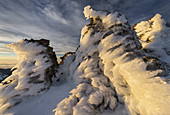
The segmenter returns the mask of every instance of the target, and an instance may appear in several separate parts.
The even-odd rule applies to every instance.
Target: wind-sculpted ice
[[[74,62],[70,66],[70,77],[72,77],[77,85],[77,87],[70,92],[71,94],[69,97],[60,102],[55,110],[55,115],[71,115],[69,114],[78,115],[93,115],[98,114],[106,109],[110,109],[114,112],[120,105],[124,105],[124,109],[120,110],[118,114],[130,114],[135,115],[139,114],[144,115],[165,114],[169,114],[170,102],[170,86],[167,82],[169,71],[166,65],[157,58],[155,57],[147,56],[140,43],[137,36],[133,30],[128,23],[126,18],[121,14],[117,12],[113,13],[106,12],[100,11],[94,11],[90,6],[84,7],[84,14],[87,19],[91,18],[90,19],[90,23],[83,28],[81,32],[80,46],[75,54],[75,58]]]
[[[169,66],[169,71],[170,69],[170,35],[170,27],[169,23],[168,23],[164,20],[160,14],[156,14],[154,17],[146,21],[143,21],[137,24],[133,27],[137,33],[138,37],[139,35],[139,40],[141,43],[143,47],[143,49],[148,56],[155,57],[159,59]]]
[[[54,93],[46,93],[46,95],[51,94],[49,98],[43,102],[48,102],[48,99],[52,97],[59,98],[63,97],[62,100],[51,102],[52,104],[60,102],[54,111],[56,115],[93,115],[104,114],[109,111],[109,113],[117,115],[168,115],[170,106],[170,74],[169,51],[170,53],[169,40],[169,24],[164,21],[159,14],[147,21],[136,24],[132,29],[127,20],[124,15],[123,15],[118,12],[112,13],[105,11],[95,11],[89,6],[84,8],[84,14],[86,19],[90,19],[90,23],[83,28],[81,32],[80,44],[76,51],[77,52],[67,52],[61,59],[60,65],[58,65],[55,54],[49,46],[49,40],[23,40],[17,43],[11,44],[8,46],[18,55],[18,64],[15,66],[16,70],[6,79],[0,84],[0,111],[1,113],[21,102],[24,98],[37,95],[42,92],[48,90],[52,82],[54,90],[56,87],[56,95],[51,95]],[[64,93],[57,89],[60,84],[64,88],[64,83],[72,82],[74,79],[74,83],[70,89],[73,88],[70,92],[71,93],[66,99],[65,96],[66,92]],[[41,97],[41,100],[45,99]]]
[[[6,79],[0,84],[0,112],[1,114],[8,109],[21,102],[24,98],[34,96],[49,89],[50,85],[52,81],[52,77],[55,77],[55,73],[57,68],[57,62],[55,54],[49,46],[49,41],[44,39],[38,40],[28,40],[26,39],[19,42],[10,44],[7,46],[9,47],[14,50],[14,51],[17,55],[18,64],[15,66],[16,70]]]

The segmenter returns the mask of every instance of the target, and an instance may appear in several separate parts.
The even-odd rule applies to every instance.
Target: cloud
[[[0,52],[1,57],[0,58],[0,68],[11,68],[15,65],[17,61],[15,57],[15,55],[11,54],[13,55],[8,56],[8,54],[4,54],[3,56]]]
[[[13,51],[4,47],[1,47],[0,45],[0,49],[1,53],[0,54],[5,53],[11,53]]]
[[[64,24],[69,24],[69,20],[64,19],[62,16],[61,12],[57,11],[53,5],[48,5],[48,6],[43,9],[45,10],[42,10],[42,14],[43,13],[49,18],[57,22]]]
[[[5,54],[13,52],[12,50],[6,48],[6,45],[12,42],[8,42],[0,41],[0,54],[2,54],[7,53]],[[2,56],[1,55],[1,57],[2,57]]]
[[[66,0],[65,2],[60,0],[56,1],[45,1],[39,0],[41,1],[30,0],[29,2],[24,0],[11,0],[7,1],[4,0],[0,1],[0,15],[3,17],[0,17],[0,41],[5,41],[16,42],[22,39],[27,38],[31,38],[38,39],[45,38],[50,40],[52,45],[56,51],[62,50],[60,51],[64,53],[68,51],[74,51],[78,45],[79,43],[80,31],[83,26],[84,23],[82,11],[78,8],[78,4],[75,4],[78,2],[72,2],[68,3]]]
[[[159,1],[161,0],[145,0],[141,1],[137,0],[130,0],[128,1],[122,0],[82,0],[27,0],[0,0],[0,43],[6,44],[8,43],[20,41],[21,39],[30,38],[38,39],[45,38],[51,40],[51,46],[54,47],[54,51],[59,55],[63,54],[68,51],[74,51],[79,44],[80,32],[82,27],[88,23],[85,19],[83,15],[83,8],[87,5],[91,5],[93,9],[100,10],[105,10],[114,11],[118,10],[125,14],[129,20],[132,25],[137,22],[147,19],[151,17],[157,13],[161,13],[166,20],[170,20],[170,16],[169,12],[170,8],[169,6],[170,4],[169,0]],[[0,49],[1,54],[7,53],[11,53],[5,46],[1,46]]]

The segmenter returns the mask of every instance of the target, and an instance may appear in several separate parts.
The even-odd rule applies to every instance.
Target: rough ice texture
[[[170,70],[170,60],[169,62],[170,56],[170,27],[168,23],[166,22],[165,21],[160,14],[156,14],[154,17],[146,21],[143,21],[137,24],[133,27],[137,33],[138,37],[139,35],[139,40],[141,43],[143,47],[144,52],[145,50],[146,55],[150,56],[155,57],[168,64]]]
[[[0,84],[0,114],[1,114],[8,109],[21,102],[24,98],[37,95],[42,92],[46,91],[50,86],[52,77],[54,77],[56,69],[57,69],[57,62],[55,54],[49,46],[49,41],[44,39],[38,40],[28,40],[26,39],[19,42],[10,44],[7,46],[9,47],[14,50],[14,51],[17,55],[18,64],[15,66],[16,70],[6,79]]]
[[[71,94],[69,97],[60,102],[55,110],[55,115],[71,115],[69,114],[78,115],[94,115],[104,111],[106,109],[112,110],[113,114],[120,105],[124,105],[125,110],[115,114],[130,114],[134,115],[140,114],[144,115],[165,114],[169,114],[170,102],[170,86],[167,81],[169,74],[168,66],[162,62],[156,57],[147,56],[146,52],[142,48],[142,46],[138,39],[138,38],[134,31],[129,25],[125,17],[118,12],[112,13],[100,11],[95,11],[88,6],[84,8],[84,14],[87,19],[91,19],[90,23],[83,28],[81,33],[80,46],[75,54],[75,58],[69,69],[70,75],[75,81],[77,87],[70,92]],[[162,30],[162,26],[163,22],[159,17],[161,15],[156,15],[159,21],[155,21],[154,27],[158,29],[158,30]]]
[[[48,48],[43,46],[48,46],[48,43],[43,45],[38,43],[33,40],[30,42],[26,40],[13,44],[9,45],[18,55],[19,62],[16,66],[17,70],[14,71],[12,75],[1,84],[2,88],[0,90],[0,111],[4,110],[20,102],[21,99],[31,95],[37,95],[41,89],[47,90],[50,86],[51,80],[54,85],[58,83],[66,83],[73,80],[77,87],[71,90],[70,95],[59,103],[54,111],[56,115],[94,115],[101,114],[106,115],[110,114],[121,115],[168,115],[170,106],[170,87],[169,80],[170,82],[169,65],[169,28],[163,19],[161,19],[161,15],[158,14],[153,18],[149,20],[138,24],[134,26],[135,32],[129,25],[125,16],[117,12],[112,13],[101,11],[95,11],[89,6],[84,8],[84,14],[87,19],[90,19],[90,23],[83,28],[81,32],[80,45],[75,53],[68,53],[62,57],[62,63],[58,66],[54,59],[47,61],[47,59],[52,59],[47,57],[51,57],[52,52],[49,52]],[[50,68],[55,72],[46,72],[49,73],[54,73],[49,75],[44,73],[48,68]],[[35,79],[31,78],[35,75],[43,75]],[[59,71],[55,71],[57,65]],[[61,98],[62,93],[58,95]],[[61,89],[56,91],[61,91]]]
[[[56,72],[56,76],[60,76],[56,78],[58,78],[57,82],[58,81],[63,81],[61,82],[66,81],[70,81],[71,78],[69,76],[71,75],[70,70],[71,72],[70,68],[71,70],[70,66],[73,61],[75,58],[75,52],[70,52],[66,53],[63,57],[60,57],[61,59],[60,65],[58,67],[58,72]]]
[[[107,11],[108,12],[104,11],[96,11],[91,8],[91,6],[87,6],[84,8],[84,12],[83,12],[86,18],[87,19],[91,18],[95,18],[100,17],[101,21],[102,19],[103,26],[108,27],[112,25],[114,22],[114,24],[125,23],[127,22],[127,20],[124,15],[120,14],[119,12],[111,13]]]

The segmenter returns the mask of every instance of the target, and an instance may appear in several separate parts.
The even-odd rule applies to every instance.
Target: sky
[[[75,51],[75,50],[79,44],[79,41],[81,30],[85,25],[89,23],[89,20],[86,21],[83,14],[83,10],[85,6],[90,5],[93,9],[98,10],[107,10],[111,12],[118,11],[126,15],[128,19],[130,24],[132,25],[143,20],[146,20],[152,17],[157,13],[160,13],[166,21],[170,22],[170,12],[169,14],[170,8],[170,0],[0,0],[0,68],[6,68],[14,66],[16,62],[16,56],[11,49],[6,48],[6,45],[15,42],[17,42],[23,39],[28,38],[39,39],[44,38],[50,40],[50,44],[54,49],[57,56],[61,56],[65,53],[69,51]]]

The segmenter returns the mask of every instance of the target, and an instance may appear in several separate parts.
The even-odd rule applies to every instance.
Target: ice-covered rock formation
[[[139,37],[139,39],[143,47],[143,49],[146,53],[146,55],[150,56],[155,57],[168,64],[170,68],[170,44],[170,27],[168,23],[166,22],[165,21],[160,14],[156,14],[154,17],[146,21],[143,21],[137,24],[133,27],[137,33],[137,34]]]
[[[91,18],[90,19],[90,23],[83,28],[81,33],[80,46],[74,55],[73,61],[68,69],[68,73],[67,75],[73,78],[77,84],[77,87],[71,91],[71,95],[67,98],[60,102],[55,110],[55,115],[71,115],[69,114],[78,115],[93,115],[98,114],[106,109],[110,109],[116,114],[130,114],[135,115],[139,114],[144,115],[165,114],[169,114],[170,102],[170,86],[167,81],[169,75],[169,71],[167,66],[156,57],[147,56],[140,43],[137,36],[133,30],[128,23],[126,18],[118,12],[112,13],[100,11],[94,11],[90,6],[84,7],[84,14],[87,19]],[[125,109],[117,110],[120,106]]]
[[[34,96],[49,89],[51,83],[58,84],[56,87],[56,92],[61,90],[57,90],[57,87],[61,83],[67,83],[72,80],[78,86],[71,90],[71,94],[60,102],[54,111],[56,115],[94,115],[103,114],[107,111],[112,114],[119,115],[125,115],[129,114],[134,115],[168,115],[170,106],[170,85],[169,54],[170,50],[169,43],[169,27],[158,13],[154,18],[138,24],[134,26],[135,31],[132,29],[124,15],[117,12],[113,13],[102,11],[94,11],[90,6],[84,7],[84,14],[87,19],[90,19],[90,23],[83,28],[81,32],[80,44],[76,51],[67,53],[62,57],[60,65],[58,65],[55,54],[49,46],[49,41],[44,39],[40,40],[23,40],[17,43],[7,45],[12,49],[13,49],[18,56],[18,64],[15,66],[16,70],[6,79],[0,84],[0,113],[21,102],[25,97]]]
[[[0,84],[0,112],[1,114],[8,109],[21,102],[23,98],[34,96],[49,89],[53,77],[56,77],[55,72],[56,74],[58,64],[57,61],[55,53],[51,50],[53,50],[49,45],[49,41],[44,39],[38,40],[32,40],[34,39],[28,40],[26,39],[19,42],[10,44],[7,46],[9,47],[14,50],[14,51],[17,55],[18,62],[16,66],[15,65],[16,70],[6,79]]]

